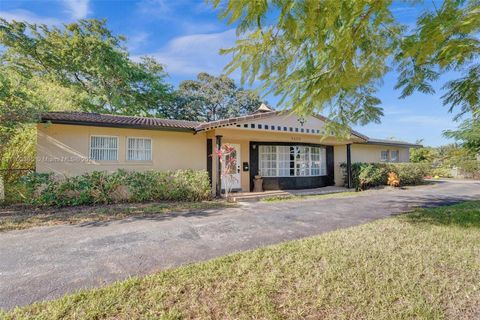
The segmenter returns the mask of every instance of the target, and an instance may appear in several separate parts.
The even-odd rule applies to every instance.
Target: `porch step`
[[[240,202],[249,202],[258,201],[262,199],[276,197],[280,198],[285,197],[297,196],[310,195],[317,195],[337,193],[347,192],[352,190],[341,187],[329,186],[327,187],[318,188],[312,189],[288,190],[272,190],[261,192],[232,193],[231,196],[233,201]]]

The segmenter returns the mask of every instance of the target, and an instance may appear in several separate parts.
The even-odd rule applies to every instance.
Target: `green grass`
[[[0,207],[0,232],[24,229],[41,226],[49,226],[63,224],[76,224],[90,222],[119,220],[130,217],[151,215],[166,214],[174,212],[186,212],[198,210],[218,209],[234,205],[221,201],[206,201],[204,202],[170,202],[156,203],[134,204],[125,204],[98,206],[82,207],[56,208],[47,208],[43,209],[39,208]]]
[[[341,192],[325,194],[315,195],[295,195],[281,196],[277,196],[267,197],[260,200],[262,202],[274,202],[293,201],[304,200],[321,199],[336,198],[356,196],[362,195],[362,193],[353,191],[352,192],[348,191],[350,192]]]
[[[148,277],[131,279],[102,288],[65,296],[58,300],[40,303],[14,310],[4,315],[6,319],[133,319],[139,318],[156,319],[453,319],[478,319],[480,312],[480,200],[432,209],[420,209],[411,214],[398,216],[351,228],[327,233],[320,236],[290,242],[165,271]]]

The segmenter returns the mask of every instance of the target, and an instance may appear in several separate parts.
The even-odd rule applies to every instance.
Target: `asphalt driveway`
[[[271,203],[249,203],[240,207],[191,213],[127,219],[121,221],[33,228],[28,230],[0,233],[0,308],[8,309],[37,301],[55,298],[79,289],[99,286],[132,276],[148,274],[163,269],[289,240],[315,235],[340,228],[349,227],[410,210],[414,207],[441,205],[471,199],[480,199],[480,182],[462,181],[450,181],[404,190],[384,190],[362,193],[357,196],[317,200],[294,201]]]

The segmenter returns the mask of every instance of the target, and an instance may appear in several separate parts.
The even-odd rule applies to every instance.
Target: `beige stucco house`
[[[340,163],[365,162],[409,162],[409,149],[418,145],[398,141],[373,139],[352,130],[349,139],[338,139],[322,131],[326,119],[320,116],[299,117],[293,113],[274,111],[262,106],[258,111],[250,115],[211,122],[200,122],[73,112],[52,112],[42,116],[42,123],[38,124],[36,172],[53,172],[57,174],[70,176],[92,171],[113,171],[120,168],[128,170],[164,170],[189,169],[208,170],[212,185],[212,191],[219,192],[222,185],[220,170],[221,164],[213,154],[216,148],[225,144],[232,145],[236,149],[237,168],[233,189],[246,192],[252,190],[254,175],[262,175],[264,189],[290,189],[309,188],[344,184]]]

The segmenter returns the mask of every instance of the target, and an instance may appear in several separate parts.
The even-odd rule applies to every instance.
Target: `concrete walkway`
[[[268,203],[249,203],[236,208],[128,219],[113,222],[91,223],[73,226],[69,225],[37,228],[0,234],[0,307],[6,309],[42,300],[52,299],[80,289],[99,286],[135,275],[144,275],[163,269],[289,240],[315,235],[340,228],[349,227],[411,210],[413,207],[439,205],[470,199],[480,199],[480,182],[462,181],[445,181],[432,185],[416,187],[406,190],[393,190],[389,189],[361,193],[352,197]]]

